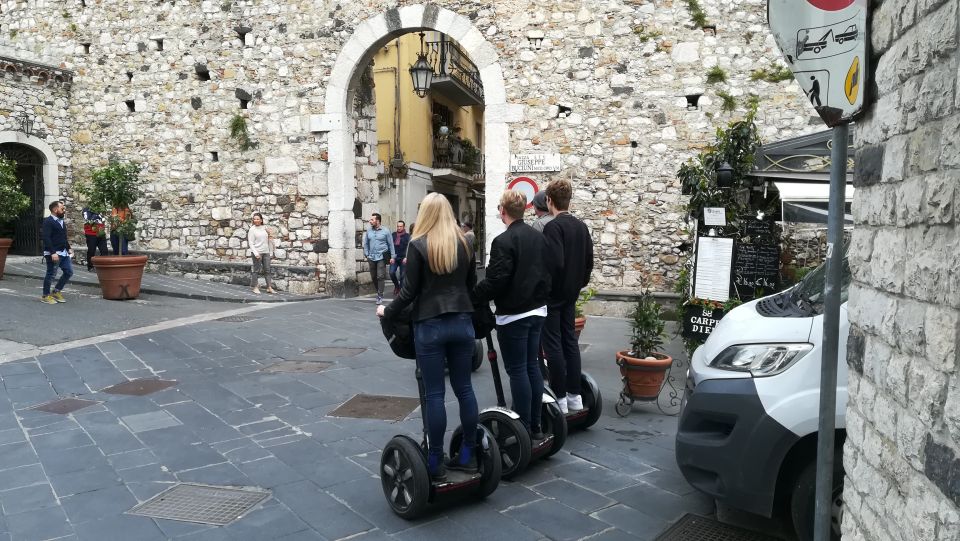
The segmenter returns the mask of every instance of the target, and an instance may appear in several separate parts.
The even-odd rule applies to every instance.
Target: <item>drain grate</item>
[[[174,380],[164,380],[153,378],[140,378],[117,384],[103,389],[100,391],[110,394],[141,396],[153,393],[168,388],[177,384],[178,382]]]
[[[327,415],[334,417],[346,417],[400,421],[405,418],[419,406],[419,399],[409,397],[357,394]]]
[[[655,539],[659,541],[777,541],[776,538],[722,523],[714,519],[691,514],[686,514],[668,529]]]
[[[333,365],[333,363],[324,361],[283,361],[275,363],[260,370],[261,372],[276,373],[316,373],[321,372]]]
[[[236,488],[194,484],[177,484],[147,501],[132,508],[126,513],[155,518],[224,526],[241,517],[255,506],[270,496],[270,491],[252,487]]]
[[[225,322],[240,323],[258,320],[263,318],[243,315],[234,315],[232,316],[227,316],[215,319],[217,320],[214,321]]]
[[[352,357],[361,354],[368,349],[364,347],[316,347],[304,351],[302,355],[311,356],[338,357]]]
[[[57,414],[68,414],[98,403],[97,401],[73,398],[67,398],[49,402],[29,408],[31,410],[37,410]]]

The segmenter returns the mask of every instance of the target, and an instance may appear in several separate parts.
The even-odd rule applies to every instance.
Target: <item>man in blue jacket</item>
[[[403,282],[403,276],[405,272],[406,257],[406,253],[410,238],[410,234],[405,231],[405,222],[401,220],[397,222],[396,232],[393,233],[394,257],[390,266],[390,273],[391,279],[395,286],[394,292],[394,296],[398,295]]]
[[[372,213],[369,221],[370,226],[364,234],[362,243],[364,254],[369,263],[372,281],[377,291],[377,304],[381,306],[384,290],[384,286],[387,273],[386,267],[388,260],[391,265],[395,260],[395,251],[392,241],[391,232],[381,226],[382,216],[378,213]]]
[[[42,223],[42,234],[43,252],[46,265],[46,273],[43,284],[43,295],[40,301],[48,304],[65,303],[66,301],[61,292],[73,274],[71,262],[73,252],[70,246],[64,220],[65,212],[65,204],[59,200],[48,205],[51,215],[45,218]],[[62,272],[61,276],[52,292],[51,287],[58,266]]]

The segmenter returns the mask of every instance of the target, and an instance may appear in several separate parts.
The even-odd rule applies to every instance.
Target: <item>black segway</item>
[[[565,415],[568,430],[585,429],[595,424],[600,418],[602,411],[602,397],[596,381],[586,372],[581,371],[581,397],[584,409],[574,412],[570,412]],[[549,370],[546,358],[541,348],[540,358],[541,366],[544,376],[545,383],[549,381]],[[545,393],[549,393],[554,399],[558,398],[548,385],[545,388]]]
[[[416,375],[423,428],[423,440],[419,443],[407,435],[395,435],[383,449],[379,469],[383,492],[393,512],[402,518],[413,519],[422,514],[429,505],[469,496],[484,498],[497,488],[501,475],[501,464],[500,453],[495,439],[483,424],[478,424],[477,443],[478,472],[473,474],[448,469],[445,479],[440,480],[432,479],[427,470],[428,441],[424,389],[420,368],[417,362]],[[381,320],[383,331],[394,353],[403,358],[416,359],[411,326],[409,322],[409,310],[395,321]],[[459,450],[459,443],[450,449]]]
[[[487,358],[491,366],[497,399],[497,407],[484,409],[480,413],[480,421],[490,432],[496,440],[501,454],[502,478],[509,479],[525,470],[531,460],[552,456],[561,449],[565,441],[567,432],[566,421],[554,397],[545,393],[542,400],[541,429],[546,437],[542,440],[531,440],[529,433],[516,412],[507,408],[498,365],[498,355],[489,334],[486,338],[487,348]],[[462,436],[458,428],[453,434],[451,440],[451,449],[458,448]]]

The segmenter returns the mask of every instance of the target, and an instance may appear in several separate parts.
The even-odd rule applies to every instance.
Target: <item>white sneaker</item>
[[[568,393],[566,396],[566,403],[569,410],[573,412],[577,412],[583,410],[583,406],[582,399],[581,395],[574,395]]]
[[[565,398],[559,398],[558,400],[557,398],[557,403],[560,408],[562,413],[564,414],[568,414],[569,413],[567,403],[567,399]]]

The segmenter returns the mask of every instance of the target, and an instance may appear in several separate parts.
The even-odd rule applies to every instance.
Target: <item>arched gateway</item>
[[[524,106],[507,104],[504,80],[496,50],[472,24],[468,18],[433,4],[424,4],[391,9],[360,24],[339,54],[326,87],[325,114],[313,121],[311,131],[328,131],[329,243],[327,281],[327,291],[336,296],[351,296],[357,293],[356,275],[354,198],[356,182],[354,137],[356,129],[350,106],[363,67],[369,64],[375,50],[400,35],[421,30],[434,30],[445,34],[460,44],[479,70],[484,90],[485,102],[484,140],[485,170],[486,245],[504,229],[495,211],[507,179],[510,153],[508,123],[522,121]]]
[[[26,255],[38,255],[42,253],[39,228],[48,204],[59,199],[59,185],[58,160],[52,148],[44,140],[19,132],[2,131],[0,135],[0,156],[12,159],[17,162],[17,175],[24,191],[31,200],[31,206],[14,223],[14,244],[11,249],[11,253]]]

